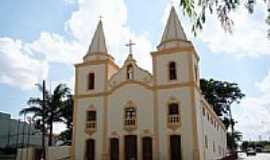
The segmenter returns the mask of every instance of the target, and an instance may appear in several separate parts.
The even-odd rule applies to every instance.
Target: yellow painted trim
[[[189,46],[187,47],[180,47],[165,49],[157,51],[155,51],[151,52],[152,57],[154,57],[162,55],[177,54],[186,54],[188,52],[195,56],[197,60],[198,61],[199,61],[199,57],[195,50],[193,46]]]
[[[153,145],[153,159],[158,160],[159,160],[160,155],[159,142],[159,111],[158,94],[158,90],[156,89],[154,89],[154,101],[153,105],[154,121],[154,135],[153,143],[156,145]],[[153,75],[154,79],[154,86],[158,85],[157,84],[157,71],[156,60],[156,56],[152,56]]]
[[[75,67],[79,67],[92,65],[105,64],[109,64],[113,66],[118,69],[119,69],[119,67],[116,63],[109,59],[105,59],[107,60],[96,60],[88,61],[81,63],[75,64]]]
[[[178,44],[180,42],[184,43],[183,42],[188,44],[191,45],[192,43],[192,42],[188,40],[178,39],[172,39],[168,40],[165,40],[160,43],[157,47],[158,48],[165,43],[177,41],[176,42],[178,41]]]
[[[75,160],[75,144],[76,134],[76,130],[77,126],[76,128],[77,112],[77,108],[78,104],[76,103],[78,103],[76,98],[77,97],[73,96],[73,103],[74,101],[73,108],[73,118],[72,122],[73,126],[72,141],[71,154],[71,159],[74,160]],[[79,69],[75,68],[75,87],[74,89],[75,95],[78,94],[78,70]]]
[[[155,86],[151,86],[139,81],[135,81],[129,80],[130,81],[125,81],[119,84],[110,90],[103,92],[92,93],[84,94],[74,95],[74,98],[78,99],[83,98],[95,97],[102,96],[107,96],[111,94],[117,89],[127,84],[136,84],[141,85],[148,89],[152,90],[163,89],[172,89],[176,88],[189,87],[195,88],[198,86],[195,86],[193,82],[184,82],[171,84],[167,84]]]
[[[147,84],[140,81],[132,80],[127,80],[125,81],[124,81],[115,86],[111,88],[110,93],[114,92],[114,91],[123,86],[127,84],[137,84],[143,86],[147,89],[150,89],[151,91],[152,87],[151,86]]]
[[[108,156],[108,144],[107,139],[108,123],[108,98],[106,94],[103,98],[104,103],[103,118],[103,156],[102,156],[104,160],[106,160]],[[104,87],[106,92],[108,88],[108,70],[109,72],[108,68],[108,66],[109,68],[108,63],[105,63],[105,70]]]
[[[190,88],[191,100],[192,120],[193,136],[193,159],[195,160],[199,160],[201,159],[200,154],[200,148],[198,140],[198,126],[197,122],[196,107],[197,107],[195,101],[195,90],[192,86],[192,88]],[[191,54],[188,58],[189,66],[189,73],[190,77],[189,77],[191,81],[194,81],[193,62],[192,56]]]

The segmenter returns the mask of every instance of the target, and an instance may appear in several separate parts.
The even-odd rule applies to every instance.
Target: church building
[[[87,53],[83,58],[83,62],[75,65],[76,72],[75,80],[74,110],[72,151],[71,155],[73,160],[216,160],[225,156],[226,148],[226,130],[222,122],[202,95],[200,90],[199,61],[199,57],[191,41],[188,40],[181,25],[174,7],[172,7],[160,42],[157,46],[156,50],[146,54],[151,54],[152,58],[152,71],[150,72],[138,66],[132,52],[132,43],[129,43],[130,51],[122,67],[115,63],[113,56],[107,49],[102,21],[100,20]]]

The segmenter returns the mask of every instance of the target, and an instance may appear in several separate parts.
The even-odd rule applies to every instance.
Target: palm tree
[[[70,90],[67,86],[63,84],[60,84],[54,89],[53,94],[50,95],[49,104],[49,119],[48,123],[49,127],[49,146],[53,145],[52,144],[53,128],[53,123],[56,122],[63,122],[62,117],[61,119],[62,113],[62,109],[65,105],[65,99],[66,99],[69,94],[70,96]]]
[[[61,115],[61,109],[65,104],[65,100],[70,93],[70,91],[68,87],[67,88],[65,84],[59,84],[54,90],[52,94],[50,94],[46,89],[45,94],[45,104],[43,108],[43,101],[40,97],[35,98],[31,97],[28,101],[27,103],[30,107],[25,108],[20,111],[20,114],[33,114],[33,118],[36,120],[40,120],[42,123],[45,130],[49,132],[49,138],[48,145],[50,146],[52,145],[53,129],[53,123],[56,122],[62,122]],[[41,85],[38,85],[39,89],[40,91],[41,89]]]
[[[20,115],[33,114],[33,117],[32,117],[35,123],[36,128],[41,129],[42,133],[42,146],[44,149],[45,143],[45,135],[47,134],[46,130],[48,117],[48,104],[46,100],[47,99],[49,98],[49,95],[47,91],[45,90],[43,98],[37,97],[30,97],[28,101],[27,100],[27,105],[30,107],[24,108],[19,112]],[[36,85],[41,93],[42,91],[43,93],[43,88],[45,85],[38,84]],[[44,104],[44,108],[43,106]]]
[[[66,124],[66,128],[67,128],[65,131],[61,132],[60,137],[61,140],[64,141],[63,145],[69,145],[71,144],[72,134],[72,129],[73,125],[72,123],[73,117],[72,113],[73,115],[73,97],[72,95],[68,95],[66,101],[65,99],[65,104],[61,109],[61,115],[62,113],[61,118],[62,118],[64,123]]]

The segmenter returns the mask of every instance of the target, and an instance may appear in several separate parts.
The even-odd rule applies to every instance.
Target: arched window
[[[90,129],[92,131],[96,129],[96,111],[94,110],[89,110],[88,112],[87,110],[86,125],[86,129]]]
[[[93,73],[89,73],[88,78],[88,89],[91,90],[95,88],[95,74]]]
[[[131,64],[127,66],[127,79],[129,80],[134,79],[134,73],[133,66]]]
[[[180,122],[179,107],[178,103],[170,103],[168,107],[168,124],[170,125],[174,125],[179,123]]]
[[[176,80],[177,79],[176,64],[175,62],[170,62],[169,65],[169,79],[172,80]]]
[[[125,125],[128,126],[135,126],[136,124],[136,108],[134,107],[129,107],[125,108]]]

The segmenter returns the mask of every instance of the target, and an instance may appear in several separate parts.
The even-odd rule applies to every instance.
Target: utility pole
[[[45,80],[43,80],[42,89],[42,94],[43,98],[42,105],[42,112],[43,110],[42,117],[42,153],[43,151],[42,156],[42,158],[45,160],[46,160],[45,151],[45,115],[44,110],[46,106],[46,99],[45,101],[46,97],[45,95],[46,93],[46,84]]]

